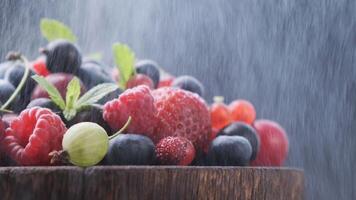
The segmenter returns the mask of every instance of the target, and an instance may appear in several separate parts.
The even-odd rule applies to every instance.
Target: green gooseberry
[[[109,137],[108,136],[104,128],[95,123],[89,122],[82,122],[74,125],[68,129],[63,138],[62,144],[63,150],[62,152],[66,154],[66,159],[71,163],[77,166],[84,167],[94,166],[100,162],[104,157],[107,153],[109,144],[109,140],[114,138],[118,135],[123,131],[124,131],[131,121],[131,116],[126,123],[118,132],[113,135]]]

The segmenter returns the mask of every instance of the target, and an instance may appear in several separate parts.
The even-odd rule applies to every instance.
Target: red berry
[[[211,119],[212,127],[217,129],[221,129],[228,125],[232,122],[230,112],[227,106],[223,103],[223,99],[217,98],[217,97],[213,99],[215,102],[211,105],[210,110]]]
[[[5,136],[2,143],[7,154],[20,165],[50,165],[50,158],[49,154],[53,151],[58,151],[62,149],[62,140],[63,136],[66,131],[66,128],[60,117],[48,109],[44,108],[35,107],[22,111],[20,114],[10,125],[6,130]]]
[[[188,165],[192,162],[195,156],[195,150],[193,144],[187,139],[183,137],[166,137],[161,140],[156,146],[156,151],[158,162],[163,165],[179,165],[183,166]]]
[[[158,123],[155,130],[155,137],[151,139],[156,143],[163,138],[170,136],[180,136],[185,137],[193,143],[197,151],[205,149],[209,143],[209,138],[211,130],[211,122],[208,108],[204,100],[196,94],[180,89],[165,87],[153,91],[152,94],[155,99],[155,105],[157,109],[157,113]]]
[[[46,65],[46,61],[44,57],[41,57],[36,60],[32,62],[32,68],[34,72],[42,76],[46,76],[50,74],[50,73],[47,68]]]
[[[54,73],[47,76],[46,79],[48,81],[57,88],[63,98],[65,99],[65,96],[67,91],[67,87],[68,83],[75,77],[71,74],[61,73]],[[32,99],[41,98],[49,98],[49,96],[48,94],[41,86],[37,85],[32,93]],[[81,90],[81,94],[84,94],[86,90],[84,85],[80,80]]]
[[[253,125],[257,132],[260,138],[260,149],[255,160],[251,164],[255,166],[281,166],[287,157],[288,151],[288,139],[285,131],[278,123],[268,120],[256,120]]]
[[[256,118],[256,112],[254,106],[249,101],[243,100],[235,100],[229,105],[230,113],[231,111],[231,116],[233,121],[237,121],[244,122],[248,124],[252,124]]]
[[[170,87],[175,79],[175,78],[170,76],[168,77],[167,77],[159,81],[158,88],[165,87]]]
[[[127,83],[127,88],[133,88],[140,85],[145,85],[149,87],[150,89],[154,89],[154,84],[151,78],[146,75],[142,74],[136,74],[136,75],[130,78]]]
[[[131,116],[132,120],[126,131],[132,133],[145,135],[152,138],[154,132],[154,128],[156,124],[156,110],[154,106],[154,100],[150,92],[150,89],[146,86],[139,86],[134,88],[127,90],[118,97],[120,98],[107,102],[104,106],[103,111],[103,116],[104,120],[108,123],[111,128],[115,131],[122,127],[127,121],[129,116]]]

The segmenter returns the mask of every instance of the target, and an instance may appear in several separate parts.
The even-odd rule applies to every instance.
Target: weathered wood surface
[[[75,167],[0,167],[0,199],[3,200],[78,200],[82,199],[83,181],[82,177],[83,171],[82,169]]]
[[[304,193],[304,180],[303,171],[295,169],[283,168],[250,168],[228,167],[167,167],[149,166],[145,167],[127,166],[117,166],[109,167],[100,166],[84,169],[73,167],[48,167],[0,168],[0,199],[34,199],[38,200],[57,199],[126,199],[130,200],[137,199],[228,199],[260,200],[302,200]]]

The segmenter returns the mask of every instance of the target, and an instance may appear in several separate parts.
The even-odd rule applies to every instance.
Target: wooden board
[[[135,166],[100,166],[82,169],[75,167],[18,167],[10,168],[8,167],[0,168],[0,199],[34,199],[38,200],[57,199],[126,199],[130,200],[137,199],[232,199],[259,200],[302,200],[304,196],[304,180],[303,171],[297,169],[281,168],[257,168],[225,167],[179,167],[145,166],[141,167]]]
[[[0,167],[0,200],[20,200],[24,199],[29,200],[78,200],[82,199],[83,181],[82,174],[83,176],[83,169],[75,167]]]

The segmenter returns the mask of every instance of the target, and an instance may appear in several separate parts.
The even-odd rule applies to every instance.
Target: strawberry
[[[166,137],[161,140],[156,146],[156,152],[157,158],[159,163],[163,165],[181,165],[183,166],[188,165],[194,160],[195,156],[195,150],[193,144],[187,139],[183,137]]]
[[[129,116],[131,116],[132,120],[126,131],[132,133],[145,135],[151,138],[153,137],[155,125],[156,125],[156,109],[154,106],[154,100],[150,92],[150,89],[146,86],[142,85],[131,89],[126,90],[125,92],[120,95],[118,99],[115,99],[106,103],[103,108],[103,117],[105,121],[109,124],[113,131],[116,131],[124,125],[127,121]]]
[[[50,165],[50,158],[49,154],[53,151],[58,151],[62,149],[62,140],[63,136],[66,131],[66,128],[60,117],[48,109],[36,107],[28,109],[21,112],[19,116],[11,122],[10,127],[6,129],[5,135],[1,144],[8,155],[20,165]]]
[[[193,143],[197,151],[199,151],[207,148],[209,143],[209,138],[211,130],[211,122],[208,108],[204,100],[196,94],[191,92],[176,88],[164,87],[153,91],[152,94],[155,99],[155,105],[157,109],[157,116],[158,120],[153,140],[156,143],[163,138],[170,136],[180,136],[185,137]]]

